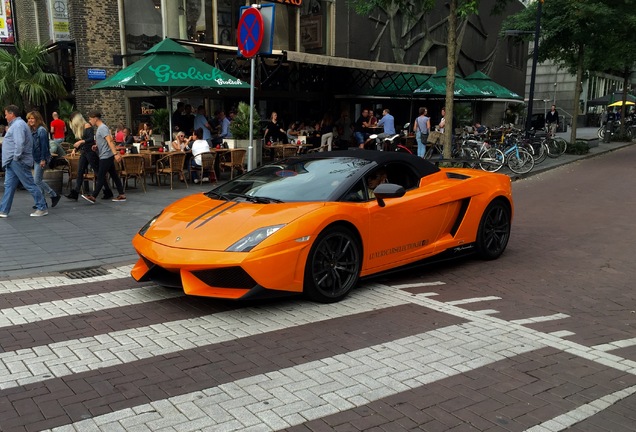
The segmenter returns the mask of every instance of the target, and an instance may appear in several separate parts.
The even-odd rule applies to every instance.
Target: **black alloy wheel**
[[[361,248],[357,237],[348,229],[344,227],[331,227],[322,232],[317,238],[310,251],[306,265],[304,287],[305,293],[311,300],[323,303],[330,303],[339,301],[345,297],[356,284],[358,280],[361,266]]]
[[[504,251],[507,245],[510,236],[511,224],[511,212],[507,204],[503,200],[499,199],[490,203],[486,209],[481,219],[477,235],[477,240],[476,244],[478,254],[482,259],[491,260],[498,258]]]

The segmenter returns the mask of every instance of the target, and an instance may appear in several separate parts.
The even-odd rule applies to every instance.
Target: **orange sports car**
[[[268,294],[301,293],[318,302],[335,302],[346,296],[360,278],[430,259],[474,253],[485,259],[495,259],[503,253],[509,239],[513,209],[510,180],[508,176],[469,169],[439,168],[425,160],[406,153],[352,150],[318,153],[290,158],[257,168],[203,193],[195,194],[176,201],[147,223],[132,240],[140,258],[131,272],[137,281],[153,280],[159,284],[183,288],[185,294],[230,299],[245,299]]]

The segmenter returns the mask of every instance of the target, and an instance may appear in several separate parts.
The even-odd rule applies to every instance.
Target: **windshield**
[[[213,197],[222,196],[228,199],[241,196],[256,197],[261,197],[283,202],[298,201],[326,201],[333,198],[334,193],[344,184],[349,182],[358,176],[359,171],[372,162],[356,158],[343,158],[310,159],[306,160],[292,159],[258,168],[213,189],[209,195]]]

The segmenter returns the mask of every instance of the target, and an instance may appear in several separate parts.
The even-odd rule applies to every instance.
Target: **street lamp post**
[[[531,128],[533,110],[534,96],[534,91],[536,76],[536,71],[538,60],[538,53],[540,30],[540,24],[543,0],[539,0],[536,17],[535,31],[508,30],[504,32],[506,36],[518,36],[524,34],[534,34],[533,60],[532,61],[531,76],[529,92],[527,115],[525,128],[526,132],[526,136],[528,136]]]
[[[530,135],[532,116],[533,111],[534,91],[536,76],[536,71],[538,59],[538,54],[540,30],[540,24],[543,0],[539,0],[537,9],[536,20],[534,35],[533,60],[532,64],[530,86],[529,93],[528,110],[526,122],[526,136]]]

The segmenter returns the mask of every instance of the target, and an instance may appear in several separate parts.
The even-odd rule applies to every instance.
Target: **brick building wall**
[[[117,124],[126,122],[125,114],[126,100],[122,91],[96,91],[88,89],[96,82],[88,79],[88,68],[106,69],[108,78],[122,68],[113,64],[113,54],[120,54],[120,36],[118,22],[118,8],[117,1],[111,0],[68,0],[71,37],[76,41],[75,88],[75,106],[84,114],[91,110],[96,109],[101,111],[104,122],[112,128]]]

